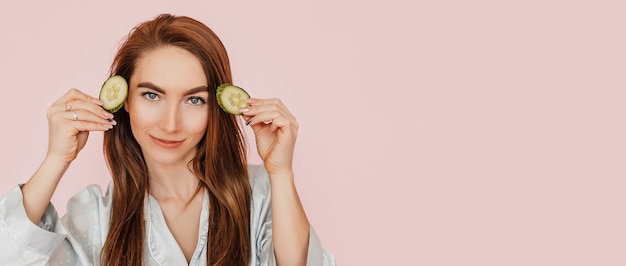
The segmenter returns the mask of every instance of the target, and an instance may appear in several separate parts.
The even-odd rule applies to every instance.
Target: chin
[[[168,152],[155,152],[157,153],[144,154],[145,157],[150,157],[152,162],[161,165],[175,165],[182,164],[187,165],[192,159],[193,161],[194,156],[189,156],[189,154],[184,154]]]

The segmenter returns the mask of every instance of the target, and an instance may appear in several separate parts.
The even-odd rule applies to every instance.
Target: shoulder
[[[108,232],[108,227],[109,223],[113,188],[110,182],[104,195],[99,185],[89,185],[76,194],[68,201],[66,214],[63,218],[63,222],[71,235],[78,241],[86,244],[90,242],[97,245],[102,241],[102,236],[106,236]]]
[[[260,165],[248,164],[248,174],[251,187],[254,195],[255,191],[261,192],[264,194],[269,192],[270,187],[269,176],[264,166]]]
[[[271,199],[270,182],[269,175],[263,165],[248,165],[248,172],[252,195],[252,203],[257,210],[264,209],[268,208]]]
[[[271,196],[269,176],[264,166],[265,165],[248,165],[248,172],[251,189],[251,228],[252,232],[257,232],[251,235],[259,239],[263,239],[262,235],[265,229],[267,224],[271,224]]]
[[[86,187],[80,191],[70,198],[67,204],[67,213],[80,211],[84,208],[88,208],[91,209],[96,208],[100,209],[105,208],[110,208],[110,203],[111,203],[113,187],[111,182],[110,181],[105,194],[103,196],[101,187],[97,185],[90,185]]]

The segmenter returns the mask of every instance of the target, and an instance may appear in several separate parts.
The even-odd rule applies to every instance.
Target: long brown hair
[[[250,212],[251,190],[246,167],[246,145],[243,132],[235,116],[227,114],[219,109],[215,96],[217,86],[224,83],[232,83],[232,79],[229,61],[225,47],[214,32],[201,22],[188,17],[163,14],[152,20],[143,23],[134,28],[122,44],[111,66],[111,75],[120,75],[131,81],[137,61],[148,51],[165,46],[175,46],[189,51],[199,59],[204,69],[208,83],[209,100],[208,125],[204,138],[199,142],[197,155],[190,163],[191,169],[208,192],[210,204],[208,222],[209,226],[207,247],[208,265],[247,265],[250,255]],[[101,254],[102,265],[141,265],[143,256],[144,234],[144,202],[148,188],[148,172],[141,148],[133,136],[130,126],[129,115],[123,107],[115,115],[118,124],[104,134],[104,154],[113,179],[113,197],[109,232]]]

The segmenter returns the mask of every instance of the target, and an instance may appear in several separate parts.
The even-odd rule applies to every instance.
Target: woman
[[[113,60],[111,75],[120,75],[129,81],[129,94],[124,106],[114,115],[103,110],[101,101],[72,88],[48,109],[50,139],[47,155],[40,167],[25,185],[16,187],[0,200],[0,262],[18,265],[46,264],[67,265],[334,265],[334,257],[323,248],[309,224],[297,194],[292,168],[293,152],[298,128],[295,118],[278,99],[249,99],[249,107],[241,109],[245,121],[254,131],[259,154],[264,163],[260,166],[247,166],[244,137],[236,117],[220,110],[214,93],[218,85],[232,82],[227,53],[218,37],[205,25],[193,19],[165,14],[139,25],[131,32]],[[98,187],[90,186],[73,197],[68,203],[67,214],[60,220],[49,202],[63,174],[84,146],[90,131],[104,131],[104,153],[113,178],[106,194],[102,196]]]

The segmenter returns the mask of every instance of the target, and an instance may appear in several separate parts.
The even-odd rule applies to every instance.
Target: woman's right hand
[[[112,114],[106,111],[101,107],[103,103],[98,99],[90,96],[77,89],[71,89],[59,99],[52,104],[47,111],[48,124],[49,128],[49,141],[47,155],[48,159],[60,160],[67,164],[71,163],[77,156],[80,151],[85,145],[90,131],[106,131],[112,128],[116,124]]]
[[[49,130],[49,142],[46,158],[39,168],[22,188],[24,208],[28,217],[34,225],[39,223],[49,203],[60,180],[70,164],[85,145],[90,131],[105,131],[110,129],[117,123],[112,119],[113,115],[105,111],[102,107],[102,101],[85,94],[77,89],[71,89],[49,107],[47,111]]]

